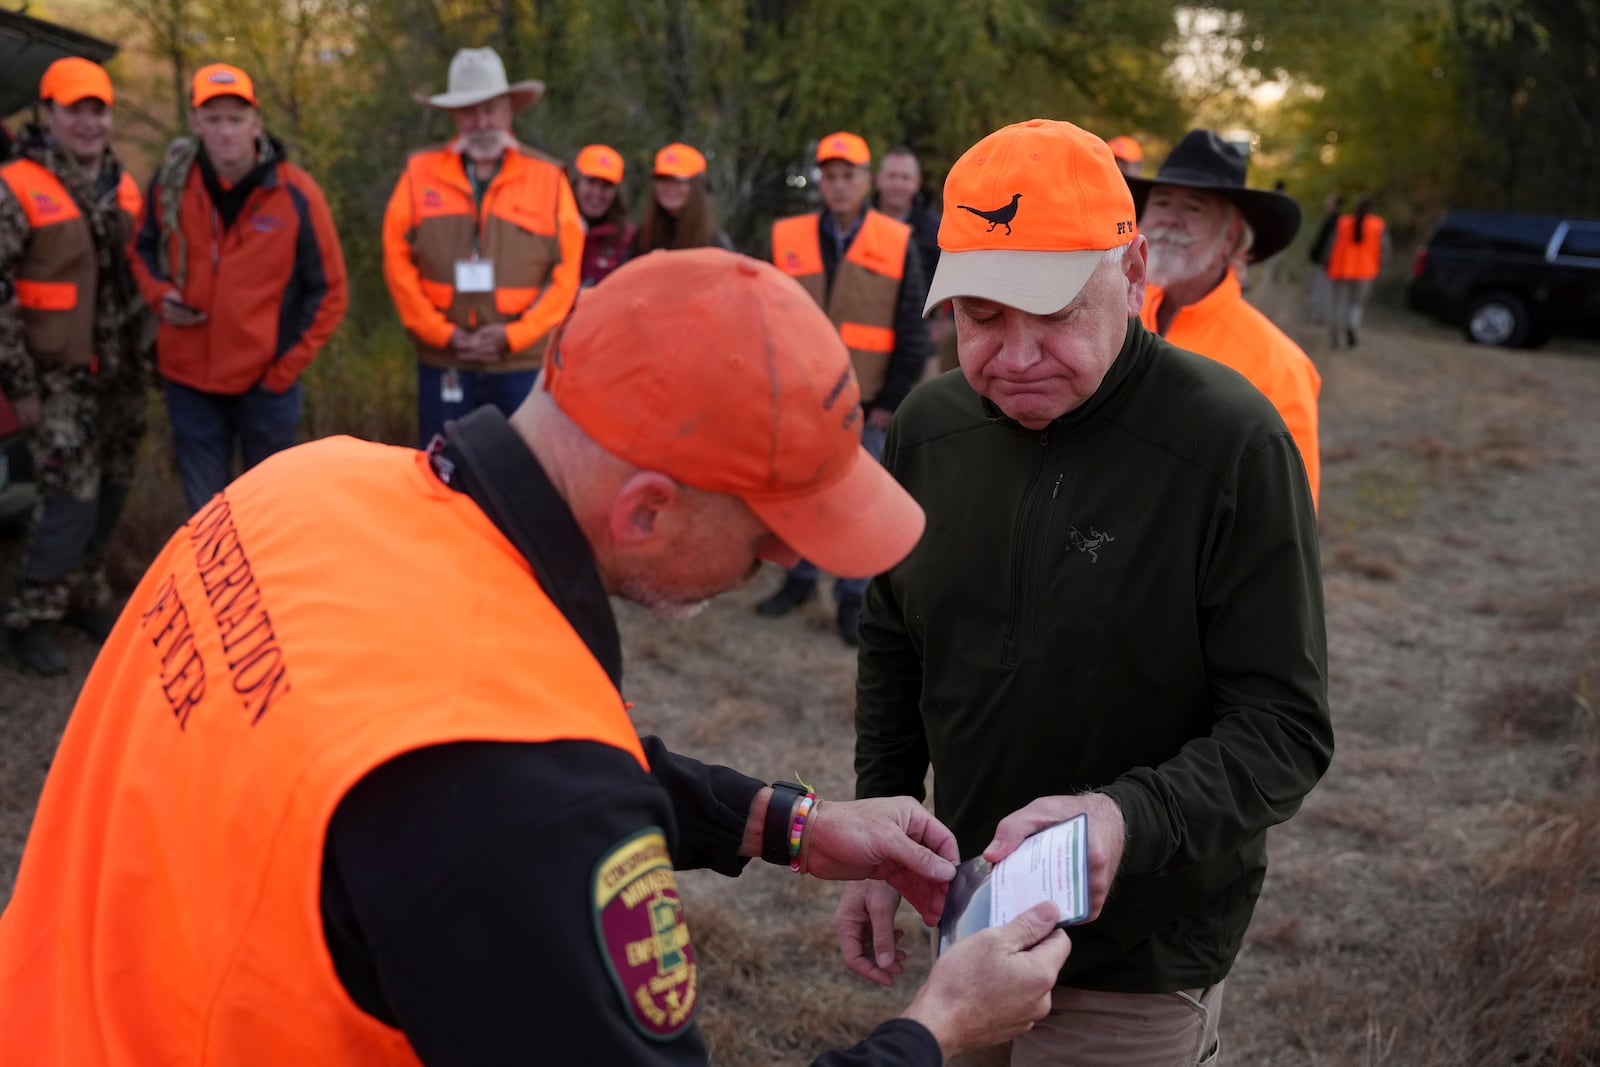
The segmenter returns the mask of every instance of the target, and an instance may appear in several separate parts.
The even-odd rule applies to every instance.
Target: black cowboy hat
[[[1293,199],[1279,192],[1246,188],[1247,161],[1243,153],[1212,130],[1192,130],[1174,147],[1153,178],[1128,177],[1127,181],[1133,195],[1137,215],[1142,217],[1147,197],[1154,187],[1163,185],[1202,190],[1225,198],[1237,207],[1253,231],[1254,240],[1248,255],[1249,262],[1259,262],[1279,252],[1293,240],[1299,228],[1301,215],[1298,205]]]

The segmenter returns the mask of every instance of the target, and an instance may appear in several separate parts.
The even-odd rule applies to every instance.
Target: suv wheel
[[[1526,343],[1532,332],[1532,319],[1526,303],[1521,297],[1507,291],[1491,291],[1476,297],[1469,309],[1465,326],[1465,333],[1469,339],[1480,344],[1516,347]]]

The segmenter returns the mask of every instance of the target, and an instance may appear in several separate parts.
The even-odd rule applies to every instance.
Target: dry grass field
[[[1303,340],[1324,373],[1322,531],[1337,753],[1332,769],[1295,819],[1273,833],[1267,889],[1229,986],[1222,1027],[1229,1064],[1391,1067],[1522,1064],[1555,1067],[1600,1063],[1600,528],[1600,346],[1561,341],[1535,353],[1479,349],[1400,311],[1375,308],[1359,349],[1334,353],[1299,326],[1290,294],[1262,298]],[[767,777],[802,775],[826,798],[851,794],[853,655],[837,641],[827,609],[813,604],[798,619],[759,620],[751,606],[777,583],[771,572],[688,623],[667,623],[622,607],[629,696],[642,731],[661,733],[678,749]],[[830,926],[835,889],[756,863],[737,881],[692,871],[683,882],[703,976],[702,1023],[720,1065],[804,1063],[821,1047],[850,1042],[904,1005],[910,988],[882,991],[844,973]],[[43,772],[93,650],[77,642],[69,678],[40,683],[0,665],[0,902],[6,900]],[[928,966],[925,941],[912,936],[912,983]],[[170,479],[147,473],[146,502],[170,490]]]

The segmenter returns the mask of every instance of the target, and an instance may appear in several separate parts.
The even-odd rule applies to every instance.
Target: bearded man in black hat
[[[1239,371],[1273,402],[1301,453],[1314,501],[1318,498],[1320,477],[1317,403],[1321,382],[1316,367],[1303,351],[1261,312],[1246,302],[1233,264],[1262,262],[1291,243],[1300,225],[1300,211],[1294,200],[1279,192],[1246,188],[1247,161],[1241,151],[1211,130],[1193,130],[1180,141],[1152,179],[1129,177],[1141,228],[1148,241],[1148,283],[1140,319],[1146,327],[1177,346],[1206,356]]]

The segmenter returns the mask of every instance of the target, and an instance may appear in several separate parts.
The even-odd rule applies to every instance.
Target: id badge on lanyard
[[[445,371],[441,378],[441,401],[446,404],[462,403],[464,397],[464,392],[458,371],[454,367]]]
[[[481,259],[475,252],[471,258],[455,261],[455,289],[458,294],[493,293],[495,289],[494,265],[492,260]]]

